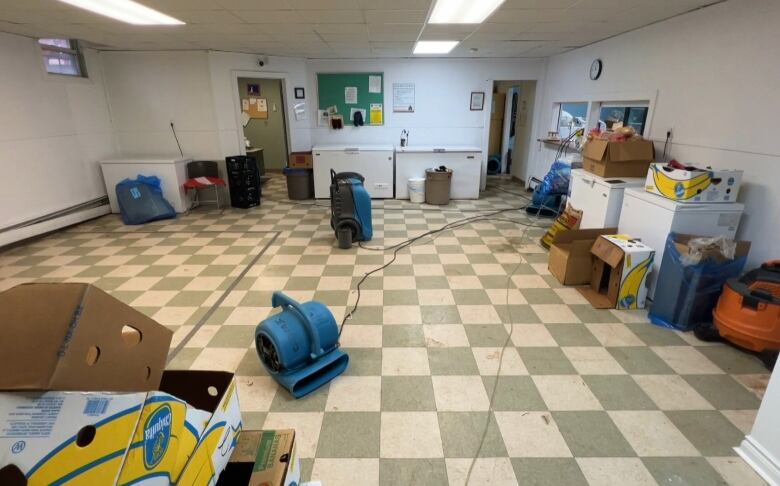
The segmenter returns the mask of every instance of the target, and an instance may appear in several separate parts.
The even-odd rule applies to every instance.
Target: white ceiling
[[[314,58],[348,58],[409,57],[415,40],[457,40],[462,41],[449,57],[547,57],[653,23],[721,0],[507,0],[483,25],[425,25],[432,0],[139,0],[140,2],[186,22],[184,26],[134,26],[105,18],[54,0],[0,0],[0,31],[40,37],[67,37],[85,40],[103,49],[157,50],[178,49],[211,49]]]

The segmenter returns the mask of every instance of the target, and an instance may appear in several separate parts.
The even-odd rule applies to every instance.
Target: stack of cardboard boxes
[[[616,227],[604,229],[571,230],[558,233],[552,242],[549,264],[550,271],[563,285],[590,285],[580,291],[595,308],[644,309],[647,292],[647,278],[653,267],[656,251],[630,235],[618,235]],[[613,141],[597,138],[591,140],[583,147],[583,169],[602,177],[646,177],[646,192],[682,203],[735,202],[737,197],[742,177],[742,171],[683,168],[654,162],[654,149],[652,141],[637,137],[624,141]]]
[[[164,371],[172,334],[168,329],[97,288],[86,284],[42,283],[21,285],[0,293],[0,318],[6,335],[0,342],[0,357],[7,372],[0,374],[0,483],[5,486],[63,484],[86,484],[213,485],[222,473],[239,441],[242,425],[236,382],[232,373],[217,371]],[[286,467],[293,455],[293,434],[286,443]],[[279,481],[267,483],[276,486],[284,483]]]

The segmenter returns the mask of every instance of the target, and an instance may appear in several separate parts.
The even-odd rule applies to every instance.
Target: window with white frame
[[[65,75],[77,77],[87,77],[84,61],[77,40],[67,39],[43,38],[38,40],[45,66],[47,72],[51,74]]]
[[[555,129],[558,133],[559,137],[563,139],[567,138],[577,130],[587,126],[587,122],[588,102],[565,102],[556,104],[556,117],[557,121],[555,125]]]
[[[647,102],[640,102],[636,103],[601,103],[599,110],[599,127],[603,130],[614,130],[619,127],[626,126],[632,126],[639,135],[644,133],[648,115],[649,107]]]

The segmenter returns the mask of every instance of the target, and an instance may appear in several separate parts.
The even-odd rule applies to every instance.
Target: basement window
[[[564,139],[568,137],[577,130],[586,127],[587,122],[588,102],[573,102],[571,103],[561,103],[557,105],[557,123],[556,127],[560,138]]]
[[[617,127],[624,126],[632,126],[639,135],[644,133],[649,108],[646,104],[637,106],[613,105],[608,105],[602,104],[600,109],[599,120],[599,125],[608,130],[613,130]]]
[[[51,74],[64,75],[78,77],[87,77],[84,60],[77,40],[69,39],[42,38],[38,40],[45,66],[47,72]]]

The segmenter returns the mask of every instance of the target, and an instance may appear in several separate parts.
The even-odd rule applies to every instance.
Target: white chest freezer
[[[390,145],[364,145],[356,146],[334,145],[313,146],[313,173],[316,198],[330,198],[329,188],[331,183],[330,171],[341,172],[357,172],[365,178],[365,187],[371,198],[393,198],[394,168],[394,147]]]
[[[409,199],[407,182],[411,177],[424,178],[426,169],[438,167],[443,165],[453,170],[450,195],[451,199],[478,199],[480,190],[481,156],[481,148],[468,146],[410,146],[408,147],[396,147],[395,199]]]
[[[183,186],[187,179],[186,165],[193,159],[185,158],[162,158],[137,157],[105,160],[100,163],[112,212],[119,213],[115,187],[121,181],[127,178],[134,179],[139,175],[150,176],[156,176],[160,178],[163,196],[173,207],[178,214],[190,210],[191,202]]]
[[[723,235],[734,240],[744,207],[741,203],[706,203],[700,204],[680,203],[647,192],[642,189],[629,188],[625,190],[618,227],[620,233],[628,234],[641,240],[656,251],[653,270],[648,278],[649,286],[648,298],[653,299],[656,284],[656,280],[663,257],[666,239],[670,232],[708,236]]]
[[[580,225],[581,229],[614,227],[618,225],[625,189],[632,187],[643,187],[645,183],[645,178],[603,178],[580,169],[575,169],[570,172],[572,176],[571,185],[571,193],[569,201],[575,209],[583,211],[582,221]]]

